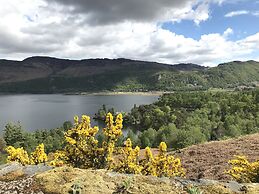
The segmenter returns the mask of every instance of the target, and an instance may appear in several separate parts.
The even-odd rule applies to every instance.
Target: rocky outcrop
[[[49,170],[53,168],[52,167],[41,164],[42,165],[34,165],[22,166],[21,164],[15,163],[10,164],[1,165],[0,168],[0,194],[21,194],[19,193],[28,194],[43,194],[43,193],[38,185],[34,177],[35,175]]]
[[[236,193],[259,194],[259,184],[239,184],[235,182],[223,182],[203,179],[197,180],[190,180],[179,178],[159,178],[150,176],[134,175],[121,174],[112,172],[105,170],[79,169],[77,168],[67,167],[54,168],[44,165],[24,166],[14,163],[0,166],[0,194],[14,194],[18,193],[29,194],[60,194],[73,193],[73,192],[81,194],[97,194],[140,193],[156,194],[160,193],[173,194],[177,193],[188,194],[188,188],[196,188],[204,194],[232,194]]]

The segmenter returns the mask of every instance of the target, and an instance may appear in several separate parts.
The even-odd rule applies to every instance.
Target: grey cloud
[[[97,25],[116,23],[130,20],[131,21],[150,21],[155,19],[160,18],[165,15],[169,11],[184,8],[189,5],[193,5],[198,3],[198,0],[77,0],[73,1],[69,0],[46,0],[50,5],[56,3],[63,6],[68,9],[63,9],[67,12],[68,11],[78,14],[78,13],[86,15],[86,19],[88,24]],[[174,17],[170,19],[175,19]]]
[[[16,35],[4,30],[5,29],[0,29],[0,38],[1,36],[0,43],[0,49],[2,53],[10,54],[11,53],[48,53],[52,52],[57,49],[61,46],[58,44],[53,42],[53,39],[49,38],[46,34],[46,36],[42,35],[40,37],[36,38],[32,38],[31,36],[27,36],[22,38],[17,37],[17,35]]]
[[[62,48],[64,48],[65,44],[69,42],[73,38],[77,35],[78,26],[75,24],[72,26],[69,19],[64,18],[66,19],[62,19],[60,23],[50,22],[52,23],[33,23],[29,25],[21,27],[19,31],[12,32],[6,28],[0,27],[0,47],[1,53],[9,54],[12,53],[28,53],[33,54],[31,53],[40,54],[42,53],[47,54],[52,53],[58,51]]]

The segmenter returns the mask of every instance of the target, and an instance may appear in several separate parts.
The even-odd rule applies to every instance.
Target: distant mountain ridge
[[[42,93],[77,92],[119,91],[150,91],[154,90],[158,91],[189,90],[195,90],[206,89],[211,87],[216,88],[231,88],[241,86],[255,86],[259,81],[259,63],[255,61],[251,61],[243,62],[237,61],[221,64],[219,66],[211,68],[200,66],[196,64],[180,64],[172,65],[159,63],[126,59],[122,58],[116,59],[95,59],[73,60],[38,56],[26,58],[22,61],[4,60],[0,60],[0,92],[21,93]]]

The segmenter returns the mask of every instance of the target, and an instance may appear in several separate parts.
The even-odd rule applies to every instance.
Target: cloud
[[[226,38],[230,35],[234,33],[233,29],[229,28],[228,28],[224,31],[223,36]]]
[[[233,11],[226,14],[225,17],[232,17],[242,15],[246,15],[250,13],[249,11],[245,10],[240,10],[236,11]]]
[[[222,3],[222,0],[208,0],[204,1],[198,0],[164,0],[160,1],[156,0],[93,0],[79,0],[75,1],[67,0],[46,0],[51,5],[57,5],[62,6],[64,12],[84,16],[87,23],[93,25],[102,25],[118,23],[128,21],[140,22],[163,21],[179,21],[183,19],[189,19],[195,21],[195,23],[198,23],[207,19],[208,19],[208,15],[209,3]]]
[[[236,11],[230,12],[225,15],[225,17],[231,17],[243,15],[246,15],[259,16],[259,11],[253,11],[243,10],[240,10]]]
[[[252,13],[252,15],[257,16],[259,16],[259,11],[256,11]]]
[[[226,29],[223,34],[216,33],[204,34],[197,40],[163,29],[160,24],[164,21],[180,22],[182,20],[191,20],[198,25],[210,17],[210,12],[209,8],[211,3],[223,3],[219,0],[203,1],[199,0],[195,1],[191,0],[176,1],[172,0],[157,1],[153,0],[111,0],[107,1],[95,0],[96,1],[84,0],[71,1],[65,0],[4,0],[5,6],[0,7],[0,58],[18,59],[22,59],[32,55],[45,55],[63,58],[79,59],[86,58],[119,58],[119,57],[151,61],[157,61],[171,64],[185,62],[197,63],[203,65],[215,65],[220,62],[243,59],[258,49],[259,38],[259,34],[255,34],[238,41],[232,41],[227,38],[234,32],[231,28]]]

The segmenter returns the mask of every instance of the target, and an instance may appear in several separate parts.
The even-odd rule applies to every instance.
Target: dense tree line
[[[149,146],[157,146],[159,141],[164,141],[172,148],[182,148],[190,145],[213,140],[218,140],[232,137],[236,137],[241,135],[254,133],[259,131],[259,90],[252,91],[220,92],[181,92],[163,95],[157,102],[149,105],[142,105],[138,107],[134,107],[131,111],[125,118],[126,123],[134,130],[127,133],[131,138],[140,143],[142,147]]]

